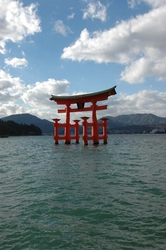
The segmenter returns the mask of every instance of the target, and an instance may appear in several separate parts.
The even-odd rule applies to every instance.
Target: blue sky
[[[57,104],[48,100],[53,95],[69,95],[95,92],[116,86],[117,95],[111,97],[104,103],[108,105],[108,110],[99,112],[98,117],[106,115],[115,116],[123,114],[144,113],[152,113],[159,116],[166,117],[166,10],[166,0],[104,0],[100,1],[92,0],[72,0],[68,1],[58,0],[42,0],[38,1],[26,0],[21,1],[7,0],[0,0],[0,118],[13,114],[28,113],[35,115],[41,118],[50,120],[56,117],[64,119],[57,112]],[[81,113],[73,114],[73,119],[81,116]]]

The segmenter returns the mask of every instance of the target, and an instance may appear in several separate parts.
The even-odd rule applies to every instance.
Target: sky
[[[109,105],[106,111],[98,111],[98,117],[125,115],[139,113],[150,113],[166,118],[166,0],[50,0],[0,0],[0,118],[14,114],[29,113],[43,119],[51,120],[57,118],[64,119],[64,114],[58,114],[57,109],[61,108],[53,101],[48,100],[53,95],[74,95],[101,91],[116,86],[117,95],[112,96],[103,103]],[[87,114],[72,113],[72,119],[76,119]]]

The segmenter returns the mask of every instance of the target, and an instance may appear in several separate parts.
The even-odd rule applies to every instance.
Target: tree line
[[[20,136],[37,135],[42,135],[42,132],[40,128],[32,124],[31,125],[23,124],[19,124],[13,121],[6,121],[0,120],[0,136]]]

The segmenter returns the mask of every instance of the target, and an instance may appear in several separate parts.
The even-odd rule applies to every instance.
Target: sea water
[[[146,134],[144,135],[110,135],[107,146],[101,143],[96,147],[90,143],[87,147],[73,142],[68,146],[61,141],[59,145],[55,145],[52,136],[0,138],[0,250],[16,250],[79,249],[150,249],[166,250],[166,135]]]

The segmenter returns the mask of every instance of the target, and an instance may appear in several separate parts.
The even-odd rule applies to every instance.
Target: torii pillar
[[[93,140],[93,144],[97,144],[99,143],[99,139],[98,124],[96,112],[97,107],[96,102],[97,101],[93,101],[92,106],[92,130],[91,128]]]
[[[65,139],[66,137],[65,142],[66,144],[70,144],[70,104],[67,104],[66,107],[66,120],[65,135]]]

